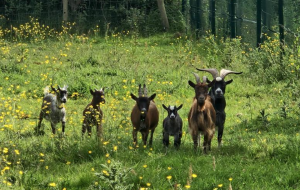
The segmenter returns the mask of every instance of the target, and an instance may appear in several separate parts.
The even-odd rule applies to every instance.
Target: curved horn
[[[219,74],[218,70],[214,68],[208,69],[201,69],[195,68],[200,71],[205,71],[211,73],[211,74],[215,80],[219,75]]]
[[[226,75],[227,76],[229,74],[241,74],[244,72],[237,72],[229,70],[223,69],[220,71],[220,77],[224,79]]]
[[[197,73],[193,73],[195,77],[197,85],[199,83],[201,83],[199,75]]]
[[[205,76],[203,76],[203,82],[205,85],[207,81],[207,77]]]
[[[148,91],[145,84],[143,85],[144,91],[144,96],[147,96]]]
[[[138,96],[141,97],[142,95],[142,93],[141,84],[139,84]]]

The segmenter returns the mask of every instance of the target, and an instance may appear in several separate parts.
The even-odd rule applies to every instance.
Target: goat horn
[[[195,77],[197,85],[199,83],[201,83],[199,75],[197,73],[193,73]]]
[[[205,76],[203,76],[203,82],[205,85],[207,81],[207,77]]]
[[[141,84],[139,84],[138,96],[141,97],[142,95]]]
[[[148,91],[145,84],[143,85],[144,91],[144,96],[147,96]]]
[[[214,68],[208,69],[201,69],[195,68],[200,71],[205,71],[211,73],[211,74],[215,80],[219,75],[218,70]]]
[[[226,75],[227,76],[229,74],[241,74],[244,72],[237,72],[229,70],[223,69],[220,71],[220,77],[224,79]]]

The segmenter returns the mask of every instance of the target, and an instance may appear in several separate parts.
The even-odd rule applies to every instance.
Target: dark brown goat
[[[149,97],[147,97],[147,90],[145,84],[144,87],[144,94],[142,94],[141,85],[139,85],[139,97],[136,97],[135,95],[131,93],[131,95],[132,99],[136,101],[136,103],[132,110],[131,115],[131,119],[133,126],[133,140],[135,147],[137,144],[137,135],[138,131],[141,132],[144,145],[146,145],[149,132],[151,129],[151,134],[149,144],[151,147],[153,139],[153,134],[158,124],[159,118],[159,113],[157,108],[153,100],[155,98],[156,94],[154,94]]]
[[[199,132],[204,134],[204,143],[203,141],[204,152],[207,153],[207,149],[210,150],[211,148],[211,142],[215,132],[216,113],[208,95],[208,89],[214,84],[215,80],[210,83],[206,84],[206,79],[204,79],[202,84],[198,75],[194,73],[196,80],[197,84],[195,84],[191,81],[189,81],[189,85],[195,89],[195,95],[188,117],[189,128],[194,144],[195,151],[197,149],[198,143],[198,138],[200,144],[200,136]]]
[[[92,125],[96,125],[97,127],[97,136],[100,137],[102,133],[102,123],[103,113],[101,109],[100,108],[100,103],[105,103],[104,94],[104,89],[100,88],[102,89],[98,90],[95,89],[95,91],[91,90],[90,91],[93,97],[92,101],[86,107],[83,112],[84,119],[83,121],[82,130],[82,134],[83,136],[87,129],[88,132],[88,135],[91,136],[91,127]]]

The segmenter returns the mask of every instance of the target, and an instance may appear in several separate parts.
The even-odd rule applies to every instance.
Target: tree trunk
[[[63,21],[66,22],[68,21],[68,0],[63,0]]]
[[[280,38],[280,42],[283,46],[284,44],[284,24],[283,9],[283,0],[279,0],[278,6],[279,10],[278,8],[279,20],[279,28]]]
[[[164,0],[157,0],[159,10],[161,17],[162,23],[165,31],[167,31],[169,28],[169,24],[166,11],[165,9]]]
[[[283,4],[283,0],[279,0],[278,2],[278,6],[279,22],[279,29],[280,37],[279,35],[280,41],[280,46],[281,50],[280,59],[282,62],[284,51],[284,25]]]
[[[231,0],[231,5],[230,3],[231,9],[230,19],[231,27],[231,38],[236,38],[236,0]]]
[[[242,36],[242,27],[243,25],[242,18],[244,18],[243,11],[244,0],[239,0],[237,4],[237,17],[241,19],[238,19],[237,21],[237,25],[236,32],[237,36]]]
[[[211,27],[212,33],[215,37],[216,35],[216,30],[215,15],[215,10],[216,12],[215,5],[216,4],[215,0],[211,0],[211,5],[210,3],[211,7]]]
[[[196,36],[198,37],[203,34],[204,30],[204,26],[202,25],[204,25],[203,16],[203,3],[202,1],[204,0],[196,0],[196,27],[197,31]]]
[[[261,6],[261,0],[257,0],[257,47],[259,48],[261,44],[261,9],[262,11]]]

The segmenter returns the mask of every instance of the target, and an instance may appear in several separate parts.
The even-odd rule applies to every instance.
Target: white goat
[[[67,90],[68,86],[64,85],[63,89],[58,86],[58,89],[55,89],[55,88],[51,86],[52,90],[56,93],[52,95],[49,91],[49,86],[45,87],[44,92],[44,98],[42,104],[42,109],[40,113],[39,120],[37,128],[37,132],[38,132],[41,126],[42,121],[44,118],[49,121],[50,121],[52,130],[52,133],[55,134],[56,127],[57,123],[62,122],[62,133],[64,134],[65,130],[66,116],[66,111],[63,105],[63,104],[67,102]]]

